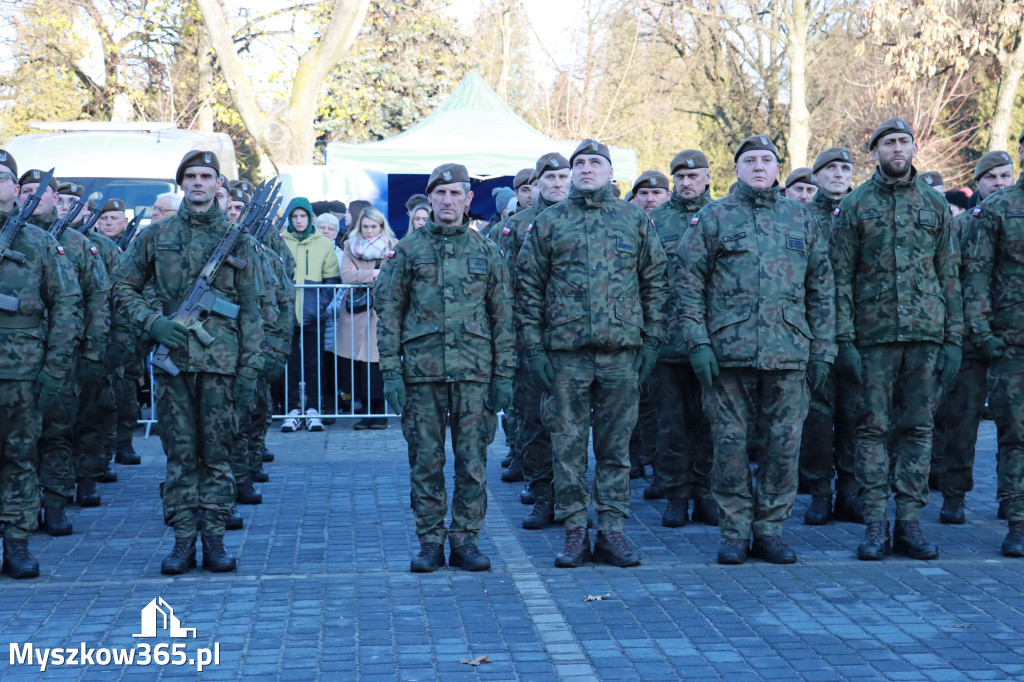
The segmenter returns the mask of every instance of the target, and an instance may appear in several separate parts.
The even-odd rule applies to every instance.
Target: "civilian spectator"
[[[968,210],[970,202],[970,197],[964,192],[960,190],[950,190],[943,193],[951,208],[952,215],[956,216]]]
[[[176,214],[181,203],[182,197],[171,192],[158,194],[153,203],[151,221],[154,223],[167,217]]]
[[[410,226],[410,232],[415,231],[423,227],[429,218],[430,214],[430,206],[426,203],[425,203],[414,206],[411,210],[410,215],[411,219]]]
[[[345,235],[340,246],[344,248],[344,241],[347,240],[352,233],[353,228],[357,225],[361,214],[365,209],[369,208],[373,205],[368,201],[356,199],[350,202],[347,209],[345,223]]]
[[[325,409],[337,414],[339,388],[348,386],[350,382],[347,373],[347,366],[344,382],[339,379],[335,358],[336,327],[338,320],[338,307],[332,304],[328,309],[328,313],[322,324],[325,337],[322,355],[321,386]],[[342,266],[343,251],[338,245],[338,239],[340,222],[333,212],[325,212],[316,218],[315,223],[317,230],[334,245],[334,250],[340,270]],[[334,419],[325,419],[325,423],[332,424]]]

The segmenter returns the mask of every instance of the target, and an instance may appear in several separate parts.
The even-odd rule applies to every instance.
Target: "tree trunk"
[[[991,124],[988,151],[1006,151],[1012,154],[1016,152],[1016,146],[1011,143],[1012,136],[1009,129],[1012,119],[1013,109],[1021,80],[1024,76],[1024,41],[1019,28],[1014,45],[1005,60],[1000,60],[1001,71],[996,96],[996,102]]]
[[[195,128],[200,131],[209,132],[214,132],[214,122],[212,105],[213,83],[212,49],[208,33],[199,29],[197,54],[198,88],[200,99],[200,107],[196,117]]]
[[[793,0],[789,24],[788,53],[790,68],[790,100],[788,154],[791,169],[807,166],[808,150],[810,138],[809,115],[806,98],[807,94],[806,72],[807,62],[807,21],[805,0]]]

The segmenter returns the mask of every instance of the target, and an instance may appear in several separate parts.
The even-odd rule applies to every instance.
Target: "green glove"
[[[959,371],[962,360],[962,348],[953,344],[947,343],[942,346],[938,359],[937,370],[940,375],[940,382],[943,384],[948,384],[954,379]]]
[[[58,396],[63,385],[63,381],[54,377],[44,369],[37,376],[35,384],[35,391],[40,409],[46,409],[55,401]]]
[[[103,360],[103,365],[106,372],[111,373],[115,368],[124,364],[132,357],[132,349],[126,347],[120,344],[110,343],[105,350]]]
[[[487,406],[490,410],[496,414],[507,409],[511,406],[513,397],[513,387],[512,380],[504,378],[493,378],[490,384]]]
[[[150,335],[160,343],[170,349],[176,349],[182,346],[187,342],[188,334],[188,328],[166,316],[162,316],[154,320],[150,328]]]
[[[863,372],[861,358],[859,352],[852,342],[844,342],[840,344],[837,360],[837,365],[843,378],[850,382],[859,384],[863,383]]]
[[[279,357],[275,354],[269,354],[264,356],[264,367],[262,371],[262,376],[269,381],[274,381],[283,374],[286,368],[286,363]]]
[[[255,390],[257,379],[248,375],[238,374],[235,379],[232,395],[232,399],[236,406],[241,406],[247,404]]]
[[[406,401],[406,396],[404,379],[400,373],[396,372],[386,372],[384,375],[384,395],[387,403],[396,415],[401,415]]]
[[[643,345],[637,352],[633,365],[633,369],[638,373],[639,382],[642,383],[648,379],[654,368],[659,355],[660,344],[652,340],[645,340]]]
[[[694,371],[702,386],[706,388],[711,385],[713,378],[719,376],[720,372],[718,362],[713,350],[709,344],[701,344],[690,350],[690,360]]]
[[[1002,357],[1008,344],[995,336],[990,336],[982,345],[981,349],[988,358],[995,359]]]
[[[542,387],[547,391],[551,388],[554,378],[554,371],[549,358],[544,348],[539,346],[528,351],[525,360],[526,367],[531,376],[541,383]]]
[[[807,376],[810,387],[813,392],[819,392],[824,386],[826,382],[831,368],[830,364],[823,360],[813,359],[809,361],[807,368]]]
[[[79,362],[79,379],[82,384],[92,386],[98,383],[105,373],[105,368],[102,362],[95,361],[82,357]]]

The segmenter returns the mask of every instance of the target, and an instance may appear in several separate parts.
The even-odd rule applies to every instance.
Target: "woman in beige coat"
[[[341,362],[352,362],[353,398],[362,402],[363,412],[380,414],[385,411],[383,392],[383,378],[380,371],[376,332],[378,314],[371,308],[362,312],[350,312],[346,300],[340,300],[335,351]],[[383,214],[373,207],[364,210],[356,223],[346,236],[341,266],[342,284],[373,285],[378,277],[383,260],[397,241]],[[374,429],[386,429],[387,418],[363,418],[354,426],[355,430]],[[349,289],[345,297],[358,299],[362,296],[365,288]]]

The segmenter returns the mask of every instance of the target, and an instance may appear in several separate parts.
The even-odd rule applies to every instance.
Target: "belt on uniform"
[[[0,329],[28,329],[40,327],[44,321],[42,315],[24,315],[0,313]]]

